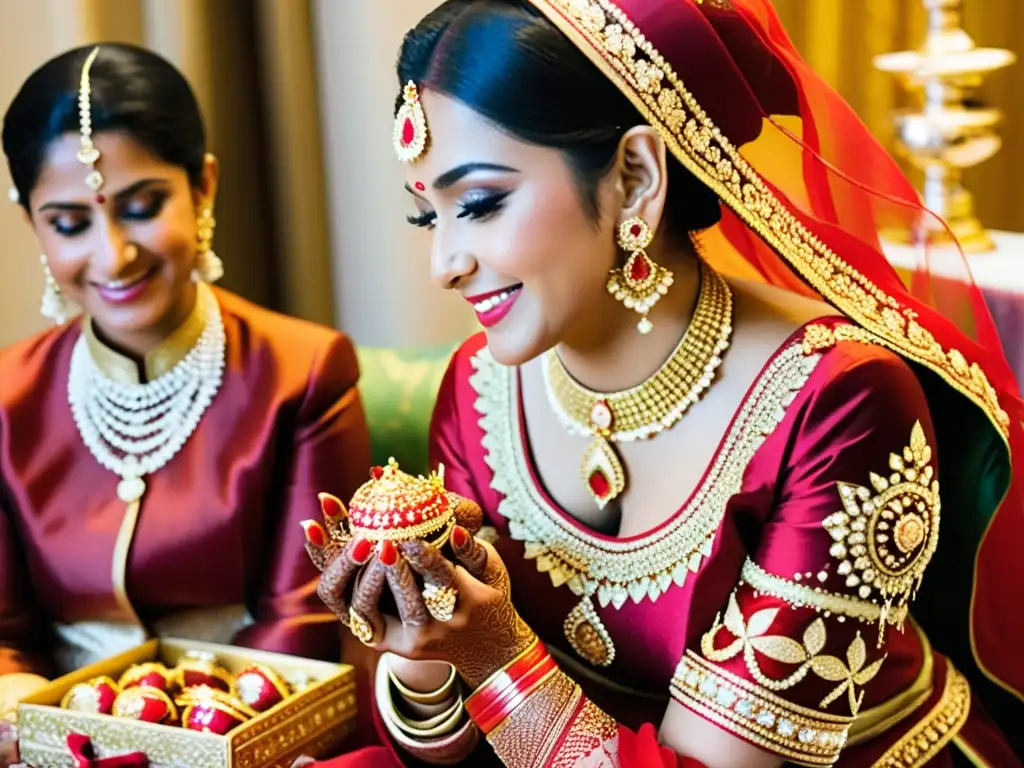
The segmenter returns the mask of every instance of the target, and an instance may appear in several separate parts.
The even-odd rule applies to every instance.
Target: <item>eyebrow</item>
[[[114,199],[121,199],[132,196],[146,187],[153,185],[170,183],[169,179],[159,178],[144,178],[117,192],[113,196]],[[51,201],[40,206],[39,212],[47,210],[82,210],[87,209],[91,206],[85,203],[76,203]]]
[[[432,185],[435,190],[443,190],[455,184],[466,176],[479,171],[493,171],[509,173],[520,173],[517,169],[498,164],[482,162],[471,162],[459,166],[442,174],[436,178]]]

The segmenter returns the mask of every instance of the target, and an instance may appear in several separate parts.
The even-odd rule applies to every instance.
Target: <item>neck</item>
[[[700,265],[691,250],[667,262],[674,273],[674,283],[648,315],[654,329],[644,336],[636,328],[641,316],[606,294],[604,302],[593,312],[579,332],[570,336],[557,347],[557,352],[567,371],[583,386],[598,392],[614,392],[638,385],[655,373],[671,355],[691,322],[700,289]]]
[[[147,357],[156,350],[184,325],[194,311],[198,297],[195,283],[189,282],[186,288],[167,314],[156,323],[143,329],[108,331],[93,319],[91,323],[92,330],[97,339],[113,351],[133,362],[138,366],[140,382],[147,379]]]

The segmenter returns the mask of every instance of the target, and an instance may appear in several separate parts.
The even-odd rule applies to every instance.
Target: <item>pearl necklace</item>
[[[147,488],[143,477],[159,470],[173,458],[195,430],[202,416],[216,395],[222,382],[225,363],[225,333],[219,306],[213,294],[200,288],[199,296],[205,316],[204,328],[196,344],[171,371],[145,384],[125,384],[112,380],[100,370],[89,351],[84,335],[79,338],[72,353],[68,384],[68,398],[74,420],[85,445],[100,464],[119,476],[118,497],[128,505],[139,501]]]

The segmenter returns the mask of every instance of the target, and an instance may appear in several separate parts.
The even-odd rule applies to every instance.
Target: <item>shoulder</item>
[[[801,343],[804,353],[817,359],[809,398],[817,408],[843,407],[854,412],[861,410],[877,415],[881,413],[901,414],[905,418],[927,416],[927,401],[917,373],[906,360],[888,348],[882,340],[848,321],[830,319],[810,323],[801,330]]]
[[[346,335],[335,329],[302,319],[285,315],[257,305],[235,294],[218,288],[216,294],[226,320],[230,318],[238,325],[245,342],[255,348],[267,347],[287,352],[288,359],[296,364],[303,360],[312,365],[332,347],[341,347],[352,351],[352,344]]]
[[[4,403],[23,386],[32,386],[50,370],[56,370],[60,362],[68,358],[73,345],[80,335],[80,321],[76,319],[64,325],[42,331],[0,350],[0,403]]]

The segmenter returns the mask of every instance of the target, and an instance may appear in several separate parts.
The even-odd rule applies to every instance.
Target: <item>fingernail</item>
[[[386,540],[380,544],[379,555],[380,562],[389,567],[393,566],[397,563],[398,557],[398,550],[390,540]]]
[[[458,549],[462,549],[468,544],[469,538],[468,532],[460,526],[456,526],[452,532],[451,538],[453,546]]]
[[[353,544],[350,555],[353,561],[361,565],[365,563],[369,558],[371,554],[373,546],[372,542],[364,538],[358,538]]]
[[[318,495],[323,513],[326,517],[334,519],[342,516],[345,511],[338,499],[327,493],[322,493]]]
[[[300,523],[303,529],[307,541],[314,546],[321,547],[325,545],[327,540],[326,532],[320,524],[314,520],[305,520]]]

